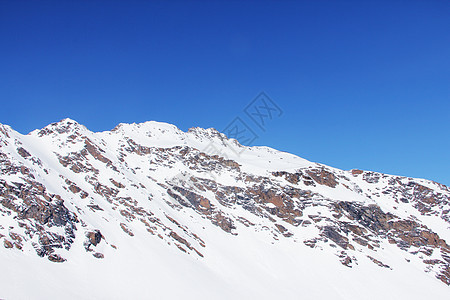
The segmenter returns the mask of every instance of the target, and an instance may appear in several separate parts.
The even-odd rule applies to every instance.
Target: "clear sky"
[[[342,169],[360,168],[394,174],[432,179],[450,186],[450,1],[443,1],[241,1],[72,1],[0,1],[0,120],[23,134],[69,116],[94,131],[109,130],[121,122],[165,121],[174,124],[183,130],[196,126],[223,129],[236,117],[240,117],[258,136],[253,144],[269,146]],[[244,109],[261,91],[265,91],[284,113],[267,122],[264,132],[245,114]]]

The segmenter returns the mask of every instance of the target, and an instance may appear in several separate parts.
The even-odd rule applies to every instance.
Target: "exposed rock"
[[[13,248],[13,244],[9,241],[5,239],[4,242],[4,247],[7,248]]]
[[[352,169],[351,171],[352,175],[356,176],[357,175],[364,173],[364,171],[356,169]]]
[[[48,258],[50,261],[55,262],[63,262],[67,260],[63,258],[58,254],[51,254],[53,255],[49,255]]]
[[[333,188],[337,186],[338,184],[336,176],[332,173],[324,168],[320,168],[322,169],[310,169],[306,170],[306,173],[317,183],[321,185],[325,185]]]
[[[128,234],[128,235],[132,237],[134,236],[133,232],[129,229],[125,223],[120,223],[120,226],[124,232]]]
[[[74,193],[77,193],[81,191],[81,189],[75,185],[71,185],[70,187],[69,185],[69,190]]]
[[[347,249],[349,246],[348,238],[345,237],[339,234],[336,229],[331,227],[332,226],[325,226],[323,229],[322,234],[323,236],[328,238],[344,249]]]
[[[21,147],[20,146],[17,150],[17,151],[19,154],[20,155],[24,158],[27,158],[31,156],[31,155],[28,151]]]
[[[99,206],[95,204],[91,205],[93,204],[91,204],[87,205],[87,206],[94,211],[99,210],[99,211],[103,211],[103,209]]]
[[[88,250],[91,245],[96,246],[100,243],[103,237],[103,236],[100,231],[101,230],[93,230],[95,231],[90,231],[86,233],[87,240],[85,243],[85,248]]]
[[[118,188],[123,188],[126,186],[124,185],[123,184],[118,182],[111,178],[110,179],[111,183],[112,183]]]
[[[376,264],[381,267],[392,269],[389,265],[387,265],[376,259],[370,256],[367,257]]]
[[[102,259],[104,258],[104,254],[97,252],[95,253],[93,253],[93,255],[95,258]]]

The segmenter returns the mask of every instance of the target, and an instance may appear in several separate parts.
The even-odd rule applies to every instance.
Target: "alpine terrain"
[[[167,123],[120,124],[111,131],[93,132],[72,120],[66,119],[23,136],[5,124],[0,127],[0,298],[8,299],[450,299],[450,188],[432,181],[359,170],[340,170],[266,147],[247,147],[213,129],[190,128],[186,133]]]

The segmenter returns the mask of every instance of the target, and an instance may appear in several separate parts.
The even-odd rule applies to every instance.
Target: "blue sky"
[[[294,153],[304,158],[344,169],[357,168],[430,179],[450,185],[450,33],[450,5],[448,1],[248,1],[191,1],[0,1],[0,8],[0,122],[11,126],[20,132],[25,133],[66,117],[71,117],[94,131],[108,130],[121,122],[139,122],[154,120],[172,123],[184,130],[196,126],[223,129],[236,117],[240,117],[259,136],[255,143]],[[255,125],[243,110],[261,91],[265,91],[284,113],[267,123],[264,131]]]

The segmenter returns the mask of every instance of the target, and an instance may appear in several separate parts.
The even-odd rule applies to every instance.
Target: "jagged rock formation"
[[[263,147],[245,147],[214,130],[195,128],[184,133],[171,125],[153,122],[138,124],[121,124],[109,132],[94,133],[72,120],[66,119],[24,136],[5,125],[0,125],[0,238],[5,250],[20,253],[34,253],[53,262],[66,264],[70,262],[72,248],[80,245],[86,255],[103,261],[121,251],[121,247],[138,239],[157,240],[185,255],[204,261],[214,254],[214,239],[203,232],[204,227],[216,228],[231,241],[238,240],[240,234],[262,236],[273,244],[284,243],[328,253],[345,268],[358,269],[360,263],[371,262],[378,268],[392,272],[405,267],[390,257],[383,257],[385,251],[395,251],[397,257],[441,281],[443,286],[450,285],[450,189],[444,185],[429,181],[359,170],[344,171],[308,161],[286,153]],[[212,142],[221,152],[208,151]]]

